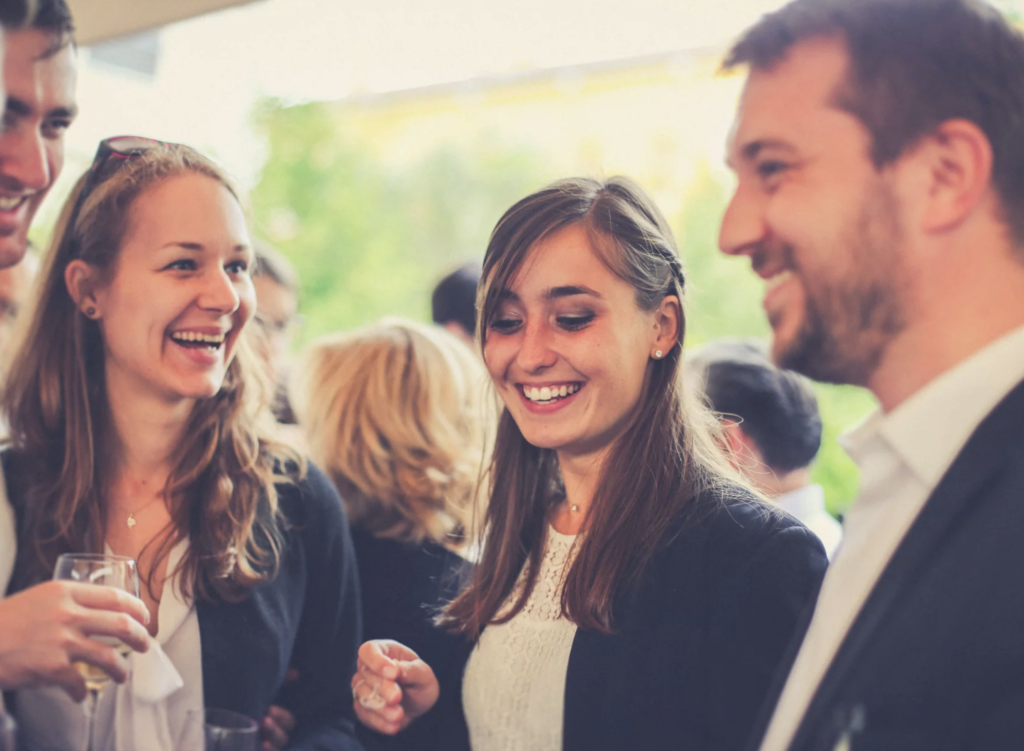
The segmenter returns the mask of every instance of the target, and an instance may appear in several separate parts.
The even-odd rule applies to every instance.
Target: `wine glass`
[[[121,589],[136,597],[141,596],[137,563],[134,559],[122,556],[99,554],[72,553],[60,555],[56,563],[53,578],[57,580],[67,580]],[[74,666],[85,680],[88,692],[86,708],[86,727],[87,749],[91,751],[98,694],[111,682],[110,676],[100,668],[84,662],[74,662]],[[115,637],[94,636],[92,638],[114,647],[124,657],[132,650]]]
[[[12,717],[0,711],[0,751],[16,751],[16,725]]]
[[[205,751],[256,751],[258,747],[258,723],[247,716],[237,712],[222,709],[211,708],[203,710],[190,710],[188,714],[189,726],[195,728],[187,734],[191,737],[195,734],[195,729],[201,722],[205,743]]]

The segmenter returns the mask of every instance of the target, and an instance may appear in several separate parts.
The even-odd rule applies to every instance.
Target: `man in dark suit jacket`
[[[879,400],[880,410],[845,439],[862,472],[860,495],[847,516],[845,535],[788,676],[781,676],[753,747],[766,751],[1024,749],[1024,127],[1024,41],[993,8],[973,0],[796,0],[751,28],[732,49],[725,67],[750,67],[728,152],[739,181],[723,222],[719,244],[726,253],[747,256],[767,285],[764,306],[774,332],[773,355],[779,364],[820,380],[868,387]]]

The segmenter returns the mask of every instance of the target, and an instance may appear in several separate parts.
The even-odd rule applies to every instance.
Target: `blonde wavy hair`
[[[428,540],[451,546],[459,543],[471,521],[481,466],[484,462],[488,419],[496,412],[483,363],[471,349],[446,330],[392,317],[355,331],[329,335],[313,343],[304,354],[291,383],[291,399],[308,446],[310,458],[327,472],[341,492],[351,523],[379,537],[414,543]]]
[[[102,552],[105,508],[102,501],[113,474],[118,450],[106,393],[104,345],[99,324],[81,314],[67,291],[63,273],[72,259],[83,259],[99,272],[101,283],[108,283],[116,273],[119,250],[130,225],[133,202],[151,187],[183,174],[198,174],[217,181],[238,198],[224,172],[190,147],[162,143],[143,154],[110,165],[83,201],[73,225],[68,225],[88,176],[83,174],[63,207],[26,325],[21,329],[0,404],[9,420],[11,448],[22,458],[16,492],[24,495],[26,515],[21,530],[15,581],[22,587],[47,578],[61,552]],[[302,457],[273,439],[268,418],[270,387],[256,365],[247,327],[243,333],[218,394],[198,401],[171,461],[172,467],[164,492],[171,516],[170,528],[150,542],[156,549],[153,573],[180,539],[189,538],[189,549],[179,565],[185,583],[200,599],[238,601],[251,588],[276,577],[283,556],[284,532],[275,484],[300,478],[306,467]]]

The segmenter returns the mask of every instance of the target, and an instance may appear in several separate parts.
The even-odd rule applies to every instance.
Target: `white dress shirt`
[[[779,700],[760,749],[764,751],[785,751],[789,746],[811,700],[844,637],[899,544],[940,481],[980,423],[1024,377],[1024,327],[1020,327],[934,379],[887,415],[877,412],[844,437],[843,445],[862,471],[859,496],[844,519],[844,540],[825,576],[813,618]]]
[[[773,501],[783,510],[798,520],[818,536],[824,547],[828,558],[832,559],[842,537],[842,525],[827,512],[825,505],[824,491],[821,485],[813,484],[777,496]]]
[[[93,732],[93,751],[175,751],[188,748],[201,749],[203,741],[202,709],[204,705],[199,623],[194,604],[181,590],[176,575],[165,584],[158,610],[159,631],[146,654],[131,653],[131,675],[124,685],[111,684],[100,693]],[[17,691],[17,714],[20,736],[25,747],[42,751],[78,751],[86,749],[86,724],[83,706],[75,703],[59,688],[51,687]],[[187,538],[174,546],[168,560],[168,571],[174,571],[188,548]]]

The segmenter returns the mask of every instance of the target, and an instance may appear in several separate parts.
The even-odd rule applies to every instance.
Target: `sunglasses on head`
[[[169,143],[137,136],[116,136],[100,142],[83,186],[77,197],[76,202],[69,219],[67,226],[73,228],[85,200],[95,187],[119,165],[132,158],[144,154],[153,149],[176,145]]]

